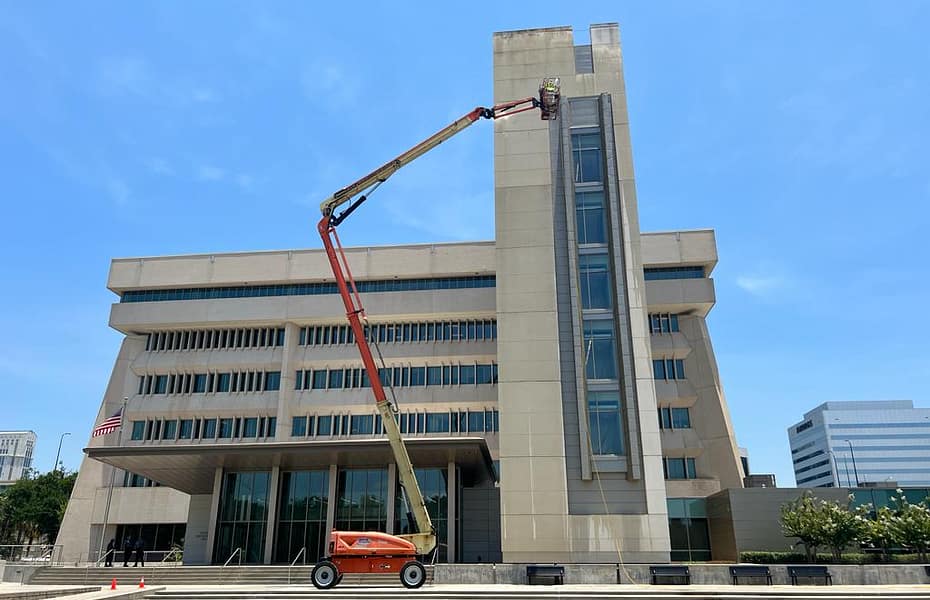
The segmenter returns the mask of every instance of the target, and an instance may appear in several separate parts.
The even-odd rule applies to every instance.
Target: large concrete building
[[[37,438],[34,431],[0,431],[0,492],[20,479],[32,466],[33,455]]]
[[[912,401],[835,401],[822,404],[806,413],[801,421],[787,428],[797,487],[855,487],[860,484],[895,482],[903,486],[930,486],[930,408],[915,408]]]
[[[494,34],[494,101],[527,96],[545,75],[561,77],[563,100],[559,121],[545,122],[530,113],[494,122],[496,241],[349,249],[347,255],[369,313],[369,333],[384,357],[383,380],[394,387],[399,419],[440,537],[440,559],[451,561],[637,562],[711,558],[704,498],[724,488],[740,487],[743,474],[705,320],[715,301],[712,272],[717,260],[714,234],[710,229],[640,234],[618,28],[611,24],[590,27],[590,44],[576,45],[570,27]],[[408,530],[390,455],[324,254],[319,249],[113,260],[107,286],[119,296],[109,323],[125,336],[97,418],[101,421],[127,403],[124,432],[91,440],[58,539],[70,561],[96,552],[101,539],[140,534],[158,550],[183,542],[185,563],[224,562],[236,548],[244,548],[247,563],[289,562],[305,547],[311,560],[319,557],[330,528]],[[107,485],[114,467],[118,483],[107,508]]]

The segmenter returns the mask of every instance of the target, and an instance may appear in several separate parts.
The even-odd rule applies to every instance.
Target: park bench
[[[533,564],[526,566],[526,572],[528,584],[532,585],[536,584],[557,585],[562,585],[564,582],[564,567],[556,564],[546,565]]]
[[[655,565],[650,567],[650,572],[652,580],[652,584],[655,585],[660,583],[659,579],[675,579],[667,583],[678,584],[683,580],[685,585],[690,585],[691,579],[689,567],[685,565]]]
[[[794,565],[786,567],[790,578],[791,585],[798,585],[798,578],[823,579],[826,585],[832,585],[832,577],[826,566],[818,565]]]
[[[738,565],[736,566],[730,566],[729,569],[733,585],[738,585],[738,577],[765,578],[768,585],[773,584],[770,570],[768,566],[758,565]]]

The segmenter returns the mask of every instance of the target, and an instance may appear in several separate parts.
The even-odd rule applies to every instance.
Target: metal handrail
[[[0,559],[10,563],[34,563],[47,562],[49,566],[55,566],[60,560],[63,546],[51,544],[0,544]]]
[[[231,561],[239,554],[239,558],[238,565],[241,566],[242,556],[241,557],[242,548],[236,548],[235,550],[226,561],[223,566],[224,568],[228,566]]]
[[[302,556],[304,557],[303,565],[306,566],[306,547],[302,547],[295,558],[290,564],[287,571],[288,575],[287,583],[290,584],[291,576],[291,569]]]
[[[106,558],[112,554],[115,559],[116,552],[116,548],[108,550],[107,550],[105,554],[97,559],[93,564],[94,567],[97,567],[101,561],[105,560]]]
[[[166,554],[159,564],[163,565],[173,556],[178,556],[180,560],[176,561],[171,561],[180,564],[183,560],[183,550],[176,548],[171,550],[168,554]]]

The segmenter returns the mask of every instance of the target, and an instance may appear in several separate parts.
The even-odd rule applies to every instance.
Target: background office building
[[[788,433],[797,487],[855,487],[859,484],[896,482],[900,486],[930,486],[930,409],[915,408],[912,401],[847,401],[825,403],[806,413],[803,420],[788,429]]]
[[[590,30],[590,44],[575,45],[570,27],[509,32],[494,35],[494,101],[527,96],[545,75],[562,78],[561,119],[549,123],[530,113],[494,123],[496,241],[347,249],[370,318],[367,334],[385,358],[379,377],[394,388],[400,425],[440,537],[440,561],[617,562],[618,539],[626,562],[711,558],[704,498],[726,487],[740,487],[743,475],[705,320],[715,301],[712,272],[718,258],[712,230],[639,233],[618,27],[598,24]],[[111,310],[110,325],[125,335],[97,420],[113,415],[128,397],[125,432],[91,440],[58,538],[67,560],[95,553],[106,520],[105,538],[138,532],[161,548],[181,542],[186,564],[224,562],[236,548],[244,548],[246,563],[285,563],[306,547],[309,561],[318,559],[330,528],[408,531],[391,456],[325,257],[320,249],[113,260],[107,287],[120,297]],[[106,517],[107,481],[114,466],[119,484]]]
[[[37,436],[33,431],[0,431],[0,491],[10,486],[22,477],[32,466],[32,462]]]

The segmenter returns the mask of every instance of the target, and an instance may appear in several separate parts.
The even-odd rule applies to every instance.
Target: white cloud
[[[201,165],[198,170],[198,178],[203,181],[220,181],[224,180],[226,176],[226,172],[224,169],[210,165]]]
[[[104,184],[107,191],[112,199],[119,205],[126,205],[130,199],[131,191],[127,184],[120,178],[112,176],[108,176]]]
[[[773,292],[785,286],[786,282],[784,278],[780,276],[739,276],[736,280],[736,284],[745,291],[758,296],[768,296]]]

